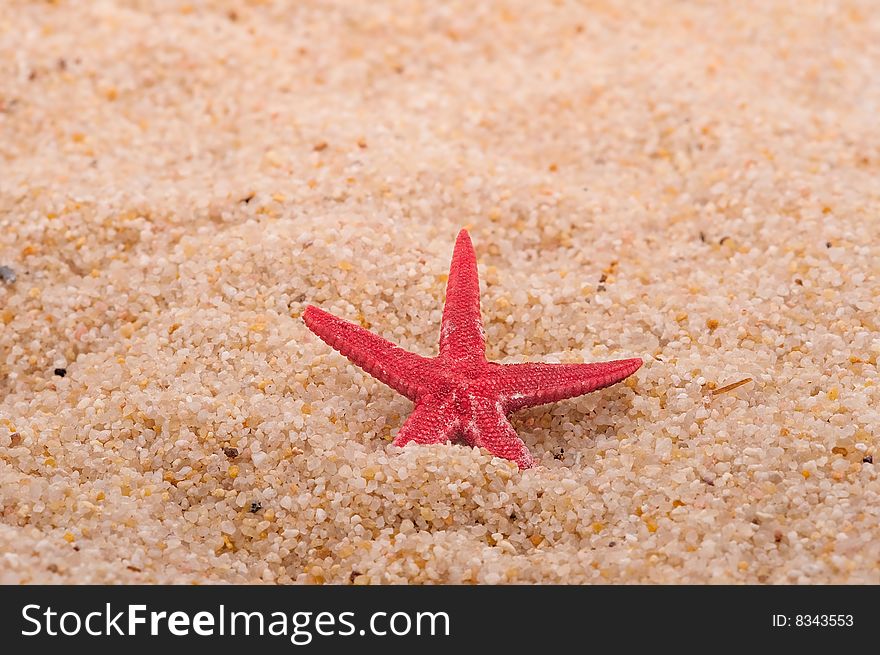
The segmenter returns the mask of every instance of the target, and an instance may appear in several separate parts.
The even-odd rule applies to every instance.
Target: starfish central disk
[[[540,363],[500,364],[487,361],[485,355],[485,335],[482,324],[476,256],[468,232],[462,229],[457,238],[450,267],[440,333],[439,355],[431,358],[414,354],[359,326],[312,306],[306,309],[302,317],[312,332],[363,370],[413,401],[415,407],[394,440],[395,445],[444,443],[459,441],[516,462],[521,469],[535,464],[532,456],[507,419],[508,414],[521,409],[574,397],[614,384],[634,373],[643,363],[639,358],[584,364],[556,364]]]

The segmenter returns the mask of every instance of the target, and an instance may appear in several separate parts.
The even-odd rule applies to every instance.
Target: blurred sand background
[[[279,583],[498,582],[880,582],[880,482],[877,477],[880,225],[880,13],[877,2],[353,2],[5,0],[0,8],[0,266],[0,453],[0,582],[274,582]],[[480,262],[489,357],[498,361],[585,361],[641,356],[647,364],[624,385],[516,415],[513,422],[540,463],[522,474],[510,463],[458,445],[394,450],[389,444],[412,405],[332,352],[298,318],[307,302],[318,304],[423,354],[435,354],[447,269],[455,234],[469,225]]]

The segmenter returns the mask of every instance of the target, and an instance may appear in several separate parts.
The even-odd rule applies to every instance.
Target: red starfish
[[[639,358],[587,364],[552,364],[542,363],[498,364],[485,359],[485,335],[481,320],[478,272],[475,253],[468,232],[462,229],[457,238],[450,269],[440,335],[440,354],[436,357],[428,358],[409,352],[355,324],[343,320],[313,306],[308,306],[303,315],[306,325],[320,338],[368,373],[413,401],[415,408],[400,430],[393,443],[400,447],[409,443],[430,444],[460,440],[469,445],[484,448],[493,454],[514,461],[523,469],[534,464],[532,456],[507,419],[507,415],[517,410],[577,396],[614,384],[635,372],[643,363]]]

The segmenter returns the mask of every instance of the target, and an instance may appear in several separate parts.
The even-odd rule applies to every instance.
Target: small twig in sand
[[[737,388],[752,381],[751,377],[729,384],[717,389],[713,390],[710,395],[714,396],[728,392]]]

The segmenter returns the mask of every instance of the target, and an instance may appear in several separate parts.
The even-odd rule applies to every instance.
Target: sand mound
[[[873,3],[748,2],[452,3],[192,1],[11,2],[0,18],[0,266],[0,404],[0,582],[880,582],[880,482],[877,475],[880,219],[880,76],[880,24]],[[298,318],[308,302],[358,322],[416,352],[435,354],[447,268],[456,232],[469,225],[479,256],[489,357],[498,361],[591,361],[641,355],[647,364],[626,383],[574,400],[516,414],[513,422],[539,462],[531,471],[460,445],[397,450],[389,444],[412,405],[321,344]]]

